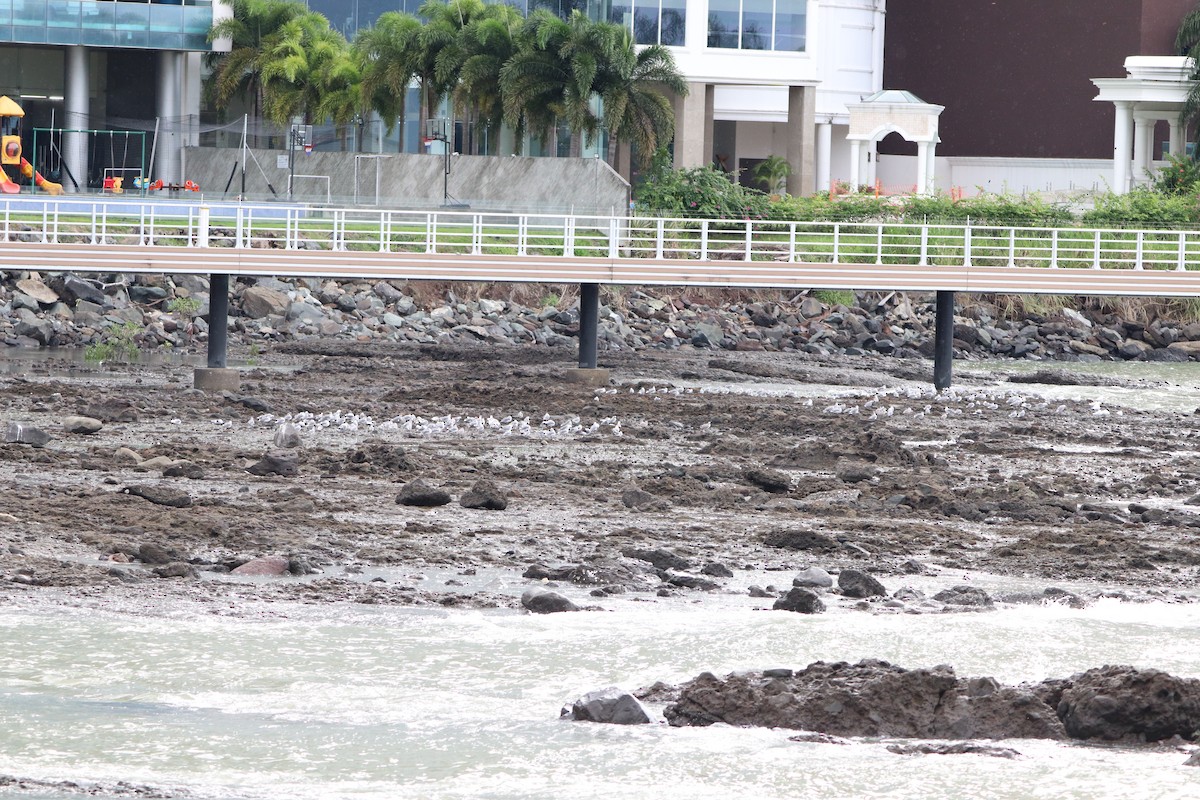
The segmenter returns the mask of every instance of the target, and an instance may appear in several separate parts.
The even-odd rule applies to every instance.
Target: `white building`
[[[26,156],[42,171],[51,174],[69,193],[94,188],[106,173],[155,174],[169,184],[180,181],[178,152],[186,142],[181,119],[200,110],[201,53],[214,49],[206,37],[215,21],[231,13],[227,5],[209,0],[24,0],[0,3],[0,91],[23,106]],[[87,132],[121,127],[123,122],[160,119],[156,148],[152,131],[132,138]],[[62,135],[44,132],[34,147],[33,128],[68,129]],[[156,165],[147,163],[154,150]]]

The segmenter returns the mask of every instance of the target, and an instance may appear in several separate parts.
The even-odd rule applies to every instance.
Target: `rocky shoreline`
[[[231,288],[231,339],[245,347],[316,338],[359,342],[464,343],[476,342],[574,347],[578,333],[578,302],[558,296],[563,287],[508,288],[482,285],[426,285],[397,282],[263,278],[237,280]],[[920,360],[933,354],[933,297],[895,293],[746,293],[664,288],[607,291],[602,298],[599,335],[601,350],[674,349],[683,346],[737,351],[800,352],[817,355],[883,355]],[[207,338],[208,280],[202,276],[110,274],[95,278],[62,273],[0,272],[0,340],[11,347],[87,346],[117,339],[136,348],[200,349]],[[1081,303],[1076,307],[1050,307],[1039,313],[1016,311],[1006,298],[982,299],[961,295],[953,342],[959,357],[999,357],[1072,361],[1124,360],[1183,362],[1200,358],[1200,322],[1163,316],[1158,303],[1125,300],[1124,305]]]

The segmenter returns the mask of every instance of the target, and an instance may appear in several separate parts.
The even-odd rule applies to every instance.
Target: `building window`
[[[806,13],[804,0],[710,0],[709,6],[708,47],[715,48],[804,52],[805,48]]]
[[[685,38],[686,0],[613,0],[609,16],[610,21],[630,28],[638,45],[658,44],[670,46],[683,46]]]

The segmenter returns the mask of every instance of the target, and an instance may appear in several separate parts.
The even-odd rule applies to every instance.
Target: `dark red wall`
[[[1124,77],[1124,58],[1135,54],[1170,55],[1177,24],[1198,0],[890,0],[886,11],[884,86],[909,90],[928,102],[946,106],[940,120],[939,156],[1059,157],[1110,158],[1112,153],[1114,111],[1111,104],[1096,103],[1091,77]]]

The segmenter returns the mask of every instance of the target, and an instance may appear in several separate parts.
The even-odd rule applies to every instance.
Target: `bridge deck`
[[[223,205],[215,206],[19,199],[0,205],[0,268],[85,272],[147,272],[566,283],[630,284],[1106,295],[1200,296],[1200,231],[926,225],[895,223],[829,223],[597,217]]]

